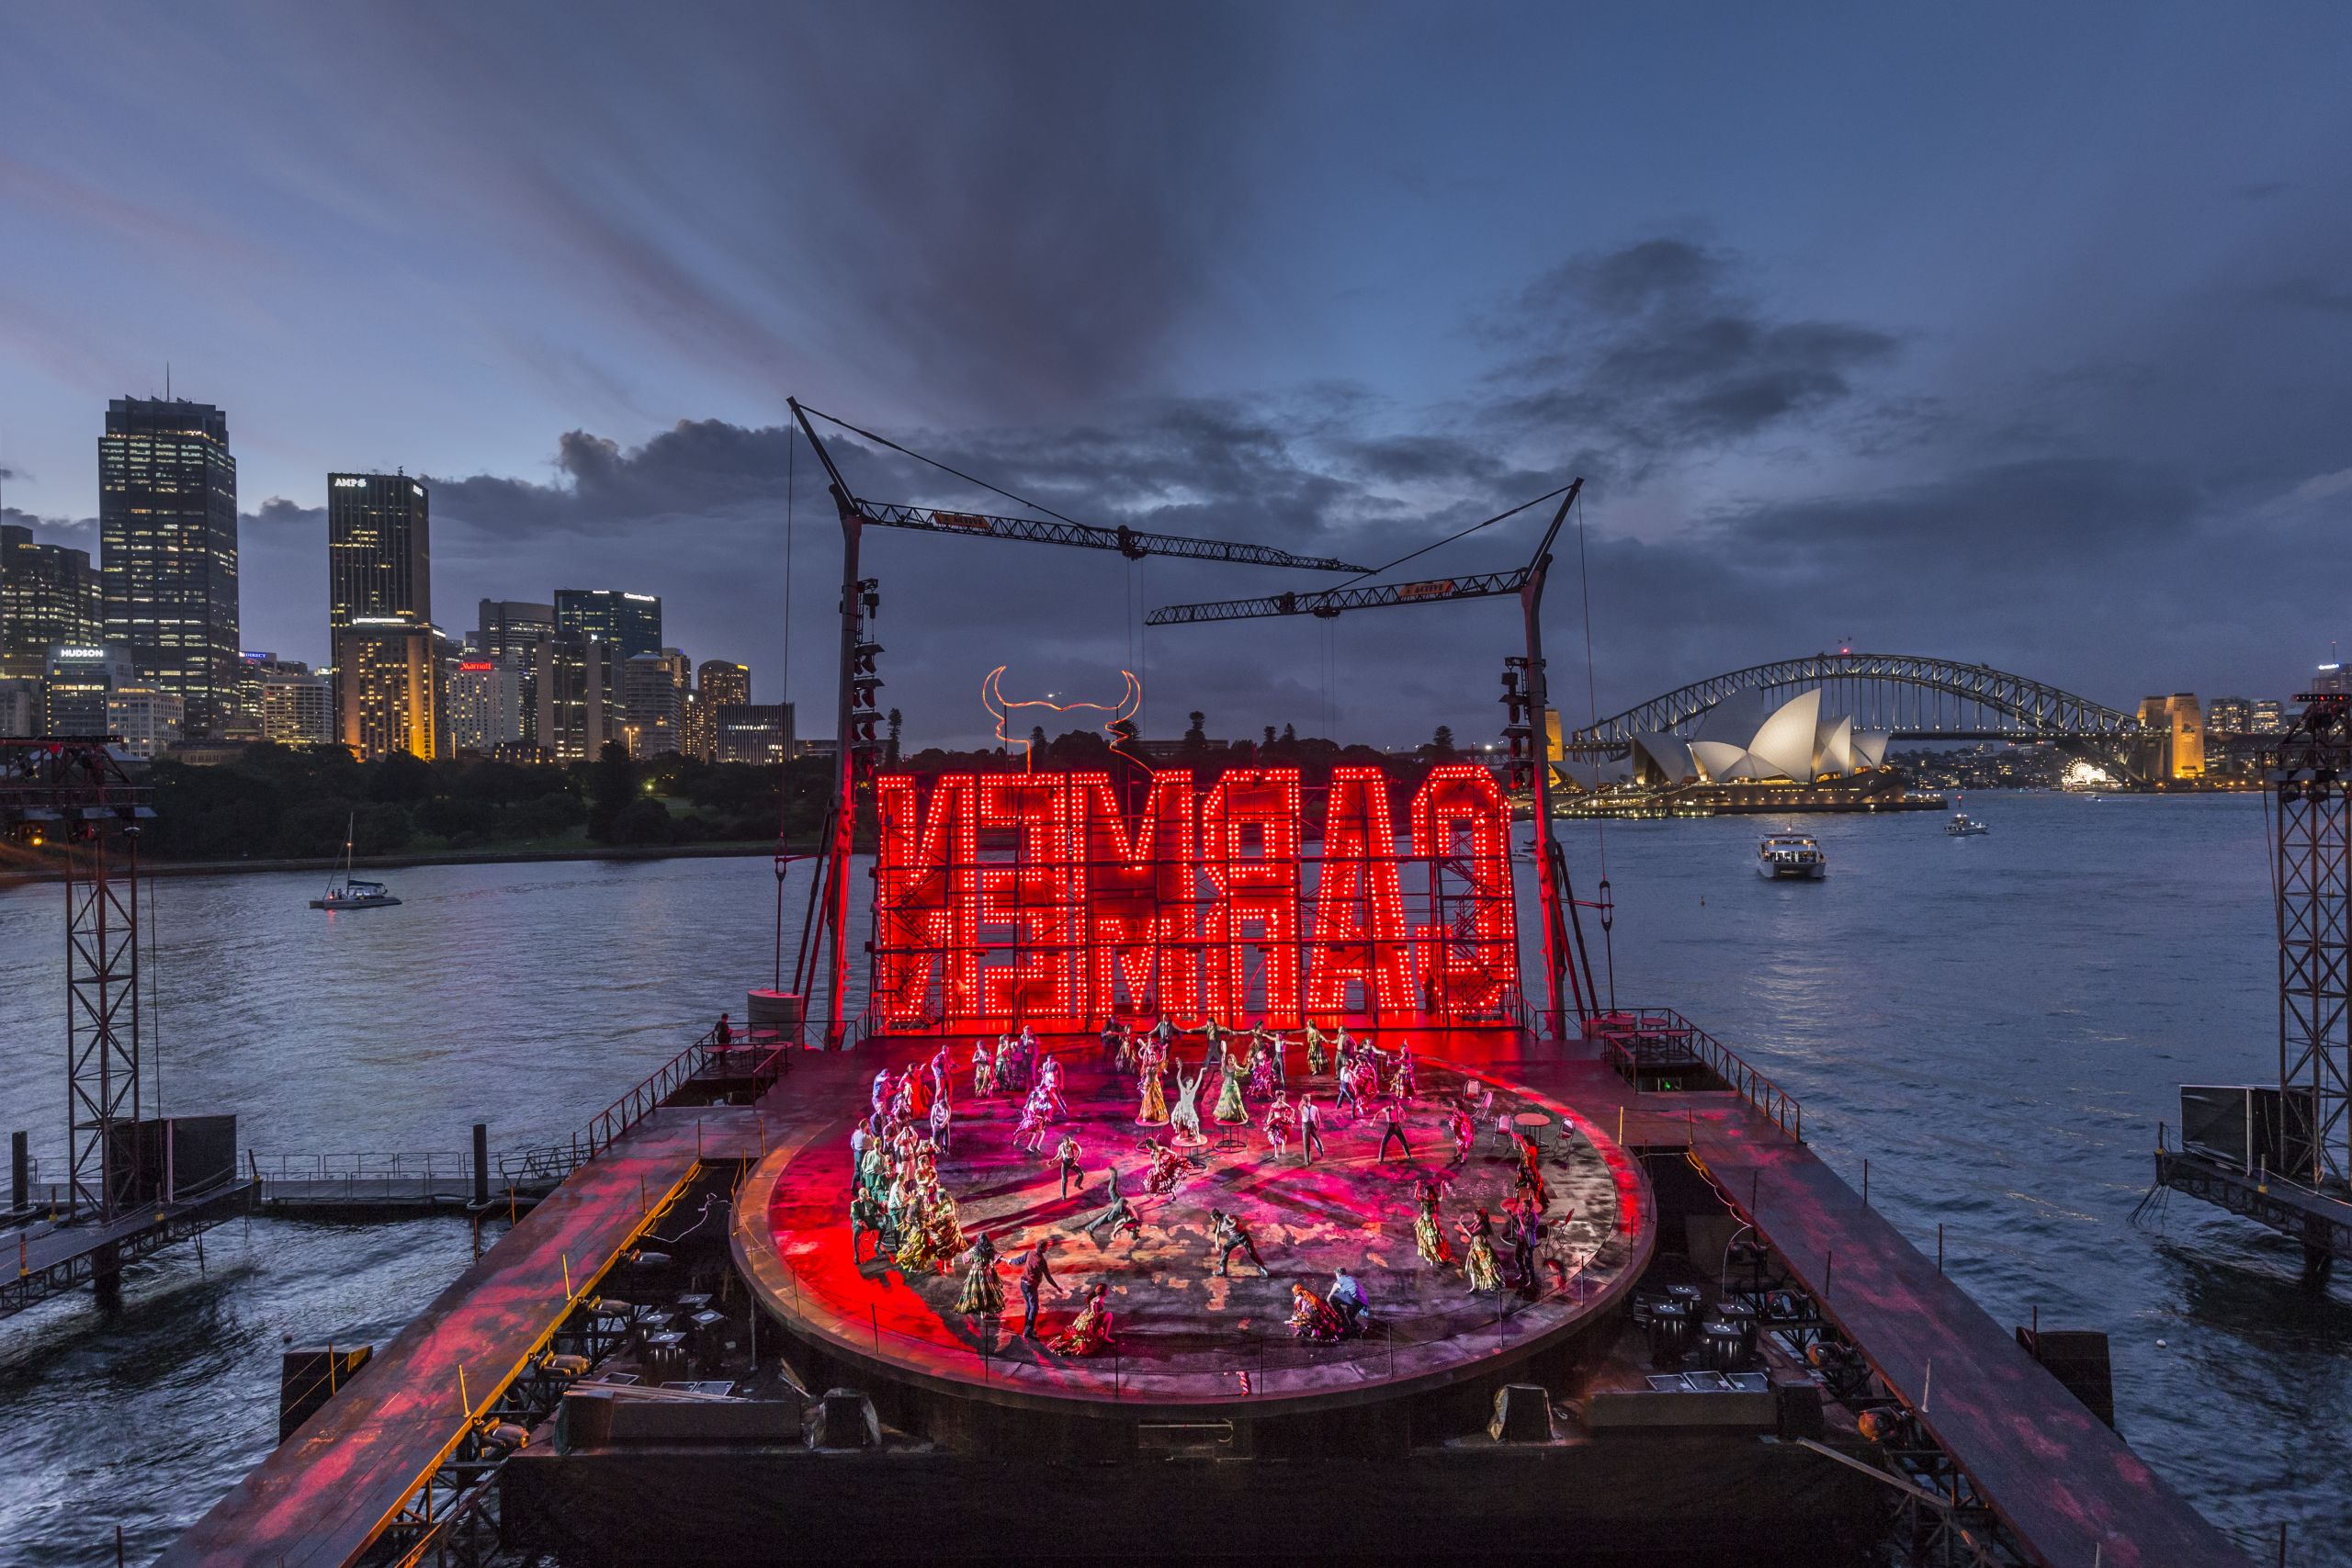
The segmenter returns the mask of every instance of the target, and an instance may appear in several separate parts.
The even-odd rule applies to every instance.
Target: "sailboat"
[[[331,880],[321,897],[310,901],[310,908],[331,910],[398,906],[401,901],[391,895],[384,883],[352,878],[355,818],[355,812],[346,826],[345,865],[339,882]]]

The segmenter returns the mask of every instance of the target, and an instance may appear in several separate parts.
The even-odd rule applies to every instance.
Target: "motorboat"
[[[352,876],[354,842],[353,827],[356,820],[355,815],[347,821],[345,866],[339,880],[331,881],[320,897],[310,901],[310,907],[315,909],[339,910],[397,906],[402,901],[390,894],[387,886],[381,882],[356,879]]]
[[[1759,844],[1758,866],[1759,874],[1768,879],[1820,879],[1826,874],[1826,856],[1815,840],[1808,836],[1792,833],[1778,833],[1766,836]]]
[[[1964,812],[1955,812],[1943,829],[1947,835],[1955,837],[1982,835],[1990,832],[1989,825],[1980,820],[1973,818]]]

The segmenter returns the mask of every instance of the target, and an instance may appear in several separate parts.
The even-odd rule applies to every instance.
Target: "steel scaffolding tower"
[[[2324,693],[2306,699],[2306,709],[2279,744],[2278,765],[2271,776],[2277,811],[2275,848],[2279,976],[2279,1085],[2290,1107],[2300,1100],[2309,1115],[2308,1165],[2293,1174],[2314,1188],[2342,1189],[2352,1165],[2352,1118],[2347,1118],[2347,1080],[2352,1078],[2352,697]]]

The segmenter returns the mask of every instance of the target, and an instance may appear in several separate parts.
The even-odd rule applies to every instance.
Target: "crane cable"
[[[803,410],[859,436],[919,461],[1012,502],[1076,527],[1097,527],[1101,525],[1081,523],[1048,507],[957,469],[951,466],[806,404],[800,404]]]
[[[1588,682],[1589,722],[1597,732],[1599,721],[1588,558],[1585,503],[1580,490],[1577,501],[1578,566]],[[1615,1011],[1613,957],[1613,901],[1606,858],[1606,817],[1595,818],[1600,877],[1601,919],[1611,1010]],[[1549,716],[1539,714],[1535,717],[1544,754],[1538,765],[1549,768]],[[1597,758],[1595,789],[1599,784]]]

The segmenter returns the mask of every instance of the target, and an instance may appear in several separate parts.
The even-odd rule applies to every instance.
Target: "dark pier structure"
[[[711,1060],[743,1042],[706,1040],[584,1133],[580,1163],[394,1342],[365,1359],[322,1352],[334,1386],[276,1451],[164,1556],[175,1568],[404,1563],[1148,1562],[1182,1561],[2041,1564],[2051,1568],[2196,1568],[2246,1560],[2143,1464],[2105,1421],[2105,1387],[2057,1336],[2003,1330],[1814,1154],[1801,1106],[1763,1072],[1668,1009],[1622,1007],[1594,978],[1584,919],[1611,919],[1606,884],[1579,901],[1551,829],[1540,599],[1573,484],[1532,560],[1500,573],[1159,611],[1160,623],[1515,597],[1525,638],[1504,670],[1506,776],[1462,764],[1393,781],[1380,770],[1232,769],[1215,781],[1143,764],[1112,716],[1114,769],[915,776],[879,769],[877,583],[859,572],[866,525],[1308,570],[1353,570],[1251,547],[1089,527],[1003,494],[1036,518],[886,505],[859,498],[799,404],[793,407],[831,481],[844,534],[838,785],[797,960],[749,998],[751,1070]],[[961,1235],[993,1243],[1005,1304],[991,1305],[969,1251],[926,1257],[933,1230],[853,1224],[852,1129],[910,1073],[953,1106],[933,1160]],[[1270,1092],[1211,1076],[1212,1019],[1243,1032],[1257,1020],[1292,1038],[1283,1087],[1324,1108],[1319,1158],[1269,1140]],[[1182,1025],[1170,1059],[1196,1088],[1203,1136],[1149,1183],[1147,1142],[1174,1139],[1169,1110],[1098,1035],[1104,1018]],[[971,1043],[1030,1030],[1063,1069],[1041,1141],[1016,1141],[1027,1086],[981,1092]],[[1515,1189],[1541,1224],[1506,1284],[1469,1277],[1415,1225],[1426,1204],[1454,1258]],[[1297,1046],[1308,1021],[1378,1047],[1390,1077],[1347,1111]],[[1521,990],[1510,799],[1536,803],[1543,973]],[[875,823],[874,931],[863,998],[849,985],[851,851],[861,815]],[[1344,1268],[1372,1299],[1362,1330],[1325,1341],[1290,1330]],[[1014,1279],[1042,1247],[1053,1272],[1037,1337],[1024,1337]],[[1113,1332],[1073,1339],[1081,1292],[1099,1290]],[[1213,1210],[1245,1226],[1256,1246],[1232,1251]],[[1064,1190],[1063,1136],[1085,1185]]]
[[[2324,1287],[2338,1260],[2352,1260],[2352,694],[2327,693],[2301,696],[2304,711],[2286,735],[2265,741],[2278,945],[2278,1043],[2277,1084],[2182,1087],[2178,1146],[2159,1129],[2155,1161],[2157,1190],[2181,1192],[2269,1227],[2301,1243],[2305,1280]]]

